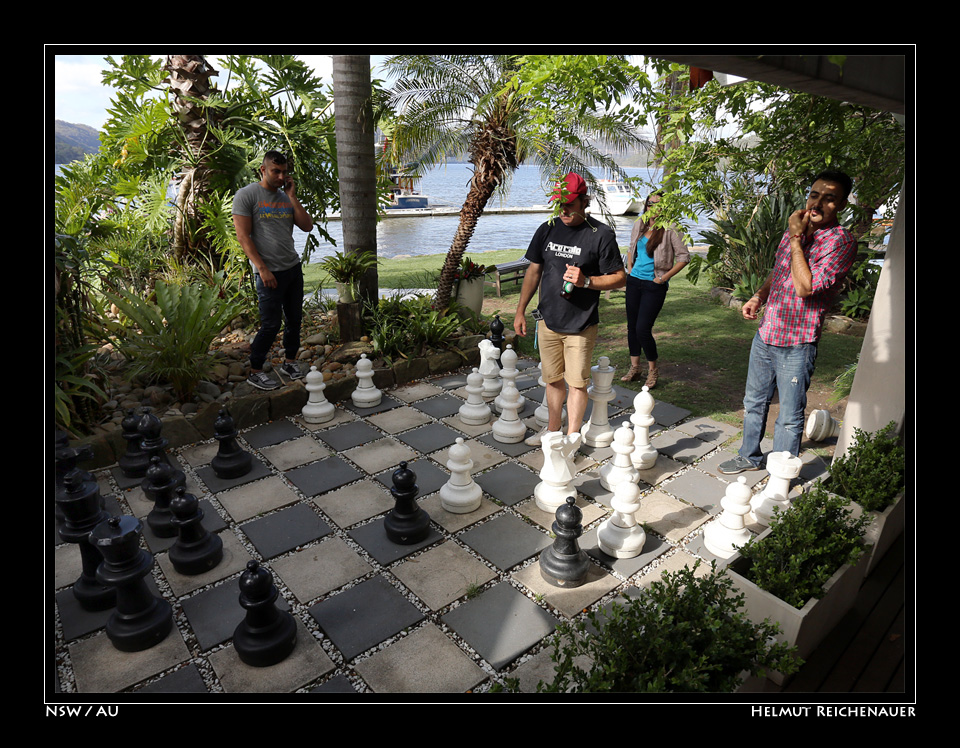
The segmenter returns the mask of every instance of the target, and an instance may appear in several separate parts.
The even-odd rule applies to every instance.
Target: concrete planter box
[[[845,564],[836,571],[825,584],[822,598],[810,598],[801,610],[760,588],[745,576],[748,562],[738,554],[729,564],[728,571],[736,589],[744,595],[744,610],[749,619],[757,623],[769,619],[779,624],[781,630],[778,640],[797,647],[798,655],[805,659],[833,629],[852,607],[863,579],[869,553],[864,553],[855,565]],[[777,672],[769,674],[770,679],[781,685],[789,679]],[[758,538],[758,543],[771,532],[769,527]]]
[[[871,518],[870,522],[865,531],[865,542],[871,546],[867,551],[868,559],[863,571],[865,576],[870,574],[878,562],[882,559],[889,548],[904,530],[905,516],[905,510],[904,491],[895,496],[894,502],[881,512],[865,510],[853,500],[849,501],[853,509],[853,516],[858,517],[864,514]]]

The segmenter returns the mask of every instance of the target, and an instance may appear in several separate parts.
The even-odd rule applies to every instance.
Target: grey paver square
[[[691,411],[657,400],[652,414],[656,422],[664,426],[672,426],[678,423],[690,415]]]
[[[547,531],[552,531],[552,526],[556,518],[556,509],[552,512],[542,509],[534,498],[516,505],[516,510]],[[607,513],[606,509],[602,506],[586,500],[578,496],[576,500],[576,505],[583,513],[582,524],[585,527],[602,517]]]
[[[476,437],[491,432],[494,420],[492,417],[487,423],[481,424],[467,424],[461,421],[458,415],[444,417],[440,420],[444,423],[462,433],[470,437]]]
[[[688,469],[661,486],[661,490],[696,506],[713,515],[718,514],[720,510],[720,503],[729,484],[696,469]]]
[[[449,533],[456,533],[464,528],[477,523],[503,509],[485,497],[481,497],[481,502],[479,508],[467,513],[456,513],[448,511],[443,507],[440,492],[436,492],[419,501],[421,506],[430,516],[431,520]]]
[[[495,577],[495,573],[475,557],[454,542],[448,541],[412,558],[405,560],[392,569],[397,578],[433,610],[437,610],[464,596],[471,587],[480,587]]]
[[[388,467],[398,466],[401,461],[411,461],[417,456],[417,452],[404,444],[392,438],[383,438],[343,452],[344,457],[358,465],[367,473],[373,474],[383,470]]]
[[[243,432],[241,436],[250,446],[259,449],[299,437],[303,434],[300,428],[290,420],[283,419],[266,423]]]
[[[355,551],[338,537],[329,537],[317,544],[274,561],[273,566],[274,571],[300,602],[308,602],[328,593],[372,571],[372,567]]]
[[[358,663],[355,669],[375,693],[465,693],[487,678],[486,673],[433,624],[427,624],[370,657]],[[421,667],[426,660],[432,664],[430,668]]]
[[[449,479],[449,475],[438,467],[435,462],[427,459],[422,459],[406,463],[407,467],[414,472],[417,477],[417,485],[419,489],[418,497],[423,497],[440,489],[445,482]],[[377,475],[376,479],[389,488],[393,488],[392,476],[397,468],[395,467]]]
[[[674,542],[679,541],[709,519],[710,515],[700,509],[673,498],[659,491],[655,490],[641,497],[640,508],[635,515],[637,521],[652,529],[656,533]]]
[[[271,475],[261,481],[237,487],[218,494],[218,499],[234,521],[241,522],[263,513],[272,511],[281,507],[292,504],[300,499],[297,493],[293,490],[279,477]]]
[[[494,668],[501,670],[522,655],[555,630],[558,619],[528,598],[508,583],[504,582],[494,586],[477,597],[462,604],[442,617],[443,622],[456,632]]]
[[[625,578],[630,578],[673,547],[654,533],[648,532],[640,554],[632,558],[619,558],[609,555],[599,548],[598,536],[599,526],[580,537],[580,547],[600,563]]]
[[[365,479],[332,491],[321,494],[313,498],[314,503],[334,522],[342,529],[384,513],[394,507],[395,501],[382,484],[369,479]]]
[[[701,417],[679,424],[677,430],[714,444],[723,442],[735,436],[739,432],[738,428],[729,424],[722,423],[709,418]]]
[[[381,564],[387,565],[412,554],[435,543],[443,536],[431,525],[425,537],[418,542],[409,544],[401,544],[393,542],[386,534],[384,517],[354,528],[348,531],[348,535]]]
[[[402,405],[401,402],[384,394],[378,404],[368,407],[362,407],[355,405],[350,399],[343,401],[342,406],[363,417],[369,415],[383,412]]]
[[[433,383],[419,382],[400,387],[391,391],[391,396],[405,403],[409,403],[442,393],[444,388]]]
[[[620,584],[620,580],[591,562],[587,569],[587,577],[583,583],[575,587],[561,587],[551,583],[542,575],[539,561],[514,573],[512,577],[537,595],[542,595],[544,600],[566,618],[571,619],[592,605]]]
[[[487,494],[508,506],[516,504],[532,496],[535,488],[540,481],[539,476],[533,472],[513,463],[507,463],[475,477],[475,480]]]
[[[375,415],[370,416],[365,420],[389,434],[396,434],[431,422],[431,417],[415,408],[408,406],[403,406]]]
[[[374,440],[381,438],[382,434],[376,429],[361,420],[358,420],[341,425],[329,430],[316,433],[317,437],[327,444],[335,451],[340,452]]]
[[[714,449],[714,445],[693,436],[686,435],[676,430],[661,432],[651,438],[651,444],[660,454],[682,463],[689,464],[702,457]]]
[[[414,407],[438,419],[445,417],[456,415],[463,404],[463,400],[448,394],[445,394],[419,401],[413,404]]]
[[[330,451],[311,436],[301,436],[301,437],[282,443],[261,448],[261,453],[279,470],[283,471],[330,456]]]
[[[270,474],[270,469],[254,456],[248,472],[241,476],[230,478],[220,478],[209,464],[196,470],[198,477],[213,494],[241,485],[258,480]]]
[[[348,661],[360,654],[422,620],[423,614],[394,587],[379,574],[369,579],[328,598],[310,608],[310,613]]]
[[[427,454],[450,446],[461,435],[446,426],[439,423],[431,423],[399,435],[398,439],[421,453]]]
[[[265,558],[272,558],[300,546],[318,539],[330,533],[330,528],[313,509],[304,504],[298,504],[262,518],[241,525],[241,529]]]
[[[509,569],[537,554],[552,542],[545,533],[538,530],[512,514],[504,514],[463,532],[459,537],[461,541],[475,550],[484,558],[502,570]]]
[[[522,441],[511,443],[502,442],[497,440],[491,432],[478,438],[478,440],[511,457],[517,457],[533,450],[537,450],[541,448],[527,445]],[[525,437],[531,436],[531,432],[528,427]]]

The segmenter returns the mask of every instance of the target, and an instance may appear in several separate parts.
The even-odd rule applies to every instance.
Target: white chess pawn
[[[735,555],[737,549],[745,545],[751,539],[751,533],[745,526],[745,517],[750,511],[751,491],[744,476],[739,476],[737,481],[729,485],[721,502],[722,511],[715,521],[704,527],[704,544],[708,551],[719,558],[728,559]]]
[[[646,538],[644,529],[637,521],[635,516],[640,506],[640,490],[638,484],[631,482],[621,482],[616,486],[611,504],[615,513],[598,527],[598,548],[608,555],[617,558],[632,558],[638,556],[642,551]]]
[[[463,438],[458,437],[455,444],[450,447],[446,465],[451,473],[451,477],[440,489],[441,506],[448,512],[459,514],[465,514],[476,510],[480,506],[482,497],[482,489],[473,479],[471,474],[474,464],[471,458],[469,448],[465,444]]]
[[[573,456],[579,446],[581,439],[581,433],[565,435],[559,432],[546,432],[541,439],[544,463],[539,474],[541,481],[535,488],[534,493],[537,507],[551,514],[555,514],[557,509],[565,504],[567,496],[576,495],[576,489],[573,484],[575,470]]]
[[[362,408],[374,407],[380,404],[382,396],[381,392],[373,383],[373,369],[372,362],[362,353],[356,367],[356,375],[358,379],[358,385],[351,394],[351,398],[355,406]]]
[[[325,386],[322,373],[318,371],[316,366],[312,366],[305,378],[308,395],[308,401],[303,408],[301,414],[304,421],[316,424],[331,420],[335,415],[335,406],[326,399],[324,392]]]
[[[753,496],[751,500],[751,505],[755,519],[761,524],[768,525],[772,519],[774,507],[784,511],[790,507],[789,494],[791,480],[799,476],[802,466],[801,459],[792,455],[788,450],[780,452],[772,452],[767,455],[766,466],[769,476],[767,484],[762,491]]]
[[[652,415],[655,403],[648,387],[645,384],[634,399],[634,413],[630,420],[634,424],[635,430],[634,450],[632,456],[634,466],[639,470],[646,470],[654,467],[658,457],[658,451],[651,446],[649,431],[655,420]]]
[[[466,391],[468,400],[459,408],[458,414],[461,421],[468,425],[482,425],[488,423],[492,417],[492,412],[483,397],[483,378],[476,366],[467,377]]]
[[[492,398],[499,394],[502,388],[502,382],[500,374],[500,368],[497,362],[500,357],[500,350],[488,339],[484,338],[478,345],[481,359],[479,368],[479,372],[483,376],[484,398]]]
[[[598,360],[598,364],[590,368],[592,383],[588,390],[588,396],[592,404],[591,418],[582,431],[585,443],[592,447],[608,447],[614,439],[614,431],[608,420],[608,403],[617,397],[613,390],[612,383],[616,371],[615,367],[610,366],[609,357],[601,356]]]
[[[527,426],[519,419],[518,410],[520,394],[511,380],[504,380],[503,409],[499,417],[492,426],[493,439],[503,443],[516,443],[522,441],[526,434]]]
[[[615,453],[613,458],[602,466],[599,471],[601,485],[607,490],[614,491],[620,483],[639,483],[639,473],[632,460],[632,454],[635,449],[634,445],[635,435],[628,422],[624,422],[615,432],[612,447]]]
[[[511,381],[516,390],[516,382],[519,372],[516,365],[518,357],[511,345],[507,345],[500,357],[502,367],[500,370],[500,376],[504,384],[499,395],[494,399],[494,407],[497,413],[502,412],[503,406],[503,393],[506,388],[505,384],[507,380]],[[525,398],[518,393],[518,413],[523,409],[525,402]]]

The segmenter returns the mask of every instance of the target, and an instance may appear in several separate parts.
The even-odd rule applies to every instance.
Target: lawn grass
[[[691,411],[694,416],[707,416],[739,426],[750,346],[758,324],[744,320],[737,309],[729,308],[713,297],[705,280],[694,286],[682,273],[671,280],[666,302],[654,328],[660,358],[661,378],[655,391],[656,398]],[[816,368],[808,395],[808,411],[816,407],[823,407],[832,394],[834,380],[857,359],[863,340],[854,336],[825,333],[820,343]],[[605,354],[617,369],[616,383],[629,366],[624,290],[601,295],[599,337],[594,359]],[[433,288],[445,256],[441,254],[381,260],[378,270],[380,288]],[[488,320],[498,313],[508,330],[512,328],[521,285],[512,283],[503,284],[501,298],[493,286],[486,286],[482,315]],[[480,264],[492,265],[520,258],[525,250],[514,249],[470,254],[471,259]],[[537,358],[532,332],[525,340],[518,337],[516,347],[522,355]],[[323,272],[306,267],[305,274],[310,292],[323,280]],[[539,303],[536,294],[528,308],[528,326],[532,321],[529,312]],[[622,384],[639,392],[642,381]]]

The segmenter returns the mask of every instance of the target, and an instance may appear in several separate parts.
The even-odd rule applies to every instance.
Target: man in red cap
[[[539,446],[544,432],[561,430],[564,401],[567,408],[567,434],[579,433],[588,401],[587,389],[590,383],[590,372],[599,321],[599,300],[602,291],[625,287],[626,277],[615,233],[609,226],[585,215],[590,199],[584,179],[579,174],[569,173],[554,189],[550,200],[561,204],[560,219],[547,221],[538,228],[525,255],[531,264],[526,271],[514,322],[516,335],[527,336],[526,308],[539,287],[539,312],[543,316],[536,327],[542,374],[546,387],[549,423],[542,431],[526,440],[530,446]]]

